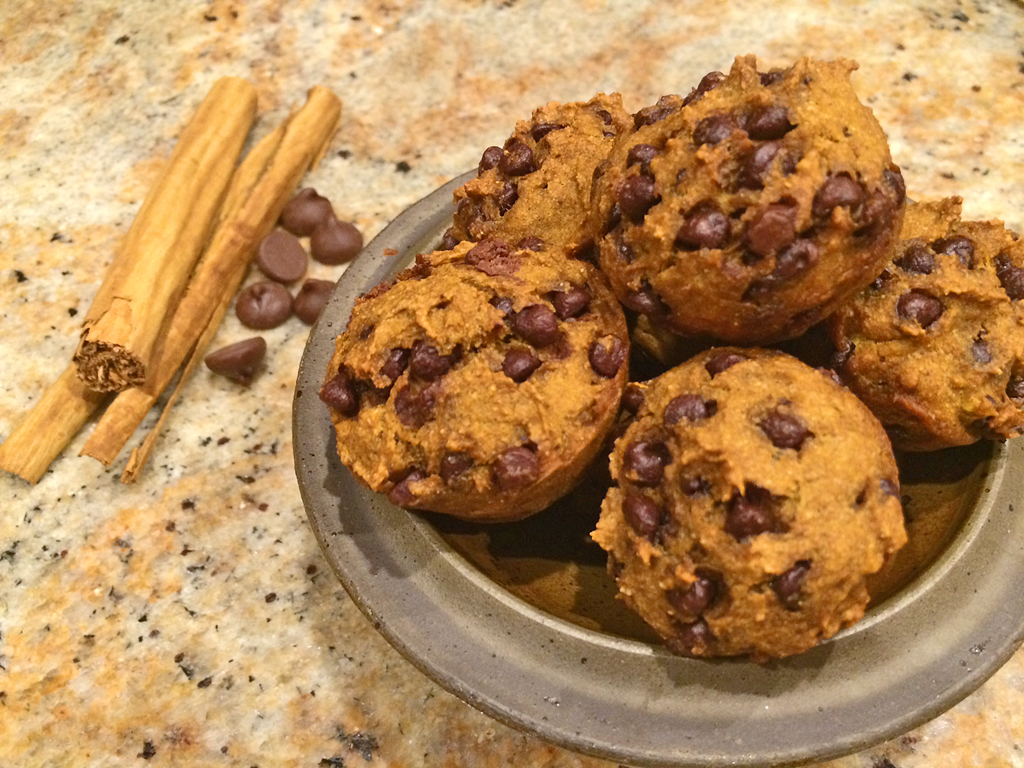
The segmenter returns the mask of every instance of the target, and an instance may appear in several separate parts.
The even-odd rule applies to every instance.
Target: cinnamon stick
[[[253,86],[244,79],[227,77],[217,81],[178,140],[173,153],[162,174],[141,207],[84,320],[81,338],[74,357],[80,377],[91,390],[116,391],[142,384],[170,309],[179,299],[212,228],[248,132],[255,117],[256,95]]]
[[[243,279],[260,240],[269,233],[303,174],[319,162],[340,121],[341,101],[327,88],[313,87],[306,102],[254,148],[239,167],[232,181],[211,242],[168,326],[151,368],[151,375],[142,386],[121,392],[107,409],[81,452],[110,465],[188,356],[192,355],[164,412],[138,453],[134,452],[122,480],[129,483],[136,478],[179,391],[209,344]]]

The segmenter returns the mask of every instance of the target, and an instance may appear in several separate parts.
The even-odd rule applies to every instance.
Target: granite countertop
[[[855,86],[884,126],[913,198],[963,194],[966,217],[1000,219],[1024,231],[1024,7],[1010,0],[733,3],[575,0],[410,0],[333,2],[92,0],[88,3],[7,3],[0,21],[0,293],[0,440],[66,364],[102,273],[188,117],[218,76],[239,74],[257,85],[260,117],[252,137],[262,137],[313,84],[327,85],[345,102],[342,123],[321,166],[306,178],[369,238],[411,203],[475,164],[483,147],[503,141],[515,121],[548,100],[584,100],[599,91],[621,91],[633,111],[666,93],[686,93],[708,70],[728,68],[736,54],[756,53],[765,66],[783,65],[800,55],[856,58]],[[4,766],[119,765],[330,766],[611,766],[603,761],[570,753],[493,721],[440,688],[392,649],[351,602],[321,555],[301,503],[292,464],[291,398],[308,327],[294,319],[269,333],[266,367],[248,390],[201,369],[189,382],[139,483],[120,485],[123,458],[109,469],[77,454],[89,432],[88,426],[36,486],[4,473],[0,480],[0,762]],[[1024,765],[1024,650],[975,693],[928,724],[878,747],[828,764],[840,768]],[[230,312],[213,343],[220,346],[251,335]],[[313,264],[312,276],[337,279],[342,268]]]

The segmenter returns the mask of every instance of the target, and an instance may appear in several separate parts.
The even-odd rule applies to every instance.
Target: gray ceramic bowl
[[[700,661],[676,657],[659,646],[645,627],[615,599],[602,551],[589,541],[602,489],[590,483],[549,510],[520,523],[482,526],[403,511],[359,485],[338,461],[327,411],[317,396],[338,333],[345,327],[355,298],[410,261],[417,252],[435,250],[452,216],[451,194],[466,177],[452,181],[406,211],[374,240],[345,274],[311,334],[299,370],[293,413],[295,465],[304,504],[323,551],[350,595],[374,625],[407,659],[467,703],[506,723],[570,749],[638,766],[784,765],[836,757],[891,738],[935,716],[970,693],[1006,661],[1024,638],[1024,515],[1013,512],[1021,497],[1024,439],[1003,445],[983,445],[900,460],[910,543],[872,586],[873,601],[865,620],[805,654],[763,666],[744,660]]]

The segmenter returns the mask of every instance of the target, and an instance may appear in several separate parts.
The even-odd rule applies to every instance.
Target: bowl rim
[[[742,659],[696,660],[677,657],[663,648],[581,627],[547,613],[500,587],[453,549],[424,517],[396,507],[360,485],[340,463],[325,408],[316,396],[334,349],[333,338],[345,327],[355,298],[390,275],[411,255],[434,249],[452,214],[452,192],[473,175],[472,171],[455,178],[404,211],[372,240],[346,271],[309,335],[299,368],[293,402],[293,452],[300,493],[312,528],[331,567],[360,610],[402,655],[441,686],[484,713],[559,746],[606,759],[646,766],[790,765],[841,757],[898,735],[947,710],[986,681],[1024,642],[1024,515],[1014,514],[1014,501],[1024,499],[1024,440],[994,446],[978,503],[951,544],[924,573],[857,624],[804,654],[761,666]]]

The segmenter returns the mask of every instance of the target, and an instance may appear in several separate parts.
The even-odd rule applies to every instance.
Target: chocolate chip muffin
[[[477,521],[512,520],[537,512],[571,489],[612,428],[628,374],[628,339],[623,312],[602,275],[590,264],[565,257],[564,251],[517,249],[500,240],[490,239],[419,257],[415,265],[357,301],[346,330],[339,336],[321,396],[331,411],[340,459],[360,481],[400,506],[439,512]]]
[[[655,629],[674,653],[700,657],[749,655],[759,661],[801,653],[861,618],[869,598],[865,583],[906,541],[895,461],[883,428],[862,403],[834,380],[780,351],[721,347],[708,350],[646,384],[635,421],[617,442],[610,463],[615,484],[606,497],[593,539],[609,553],[609,569],[617,581],[621,598]]]
[[[670,97],[644,113],[635,132],[618,140],[596,177],[588,227],[599,246],[600,263],[622,303],[674,331],[687,336],[705,336],[740,344],[765,344],[796,337],[874,279],[889,259],[902,221],[905,190],[900,170],[891,162],[886,136],[869,109],[860,103],[849,81],[854,62],[800,60],[788,69],[759,73],[751,56],[736,59],[730,74],[710,73],[687,98]]]
[[[839,351],[837,368],[846,383],[865,402],[888,429],[894,445],[903,450],[922,451],[972,443],[980,439],[1006,439],[1024,431],[1024,250],[1024,244],[999,221],[960,221],[961,198],[950,198],[937,202],[908,205],[900,243],[891,262],[874,282],[838,311],[829,322],[834,343]]]
[[[479,163],[477,176],[454,193],[456,212],[453,225],[445,235],[445,247],[451,247],[458,241],[477,241],[493,236],[515,243],[539,240],[557,247],[565,246],[572,255],[585,251],[589,241],[584,236],[584,223],[589,207],[594,169],[607,155],[616,136],[632,128],[632,120],[622,106],[621,95],[599,94],[587,102],[560,103],[552,102],[535,110],[530,121],[519,121],[503,148],[492,146],[485,150]]]

